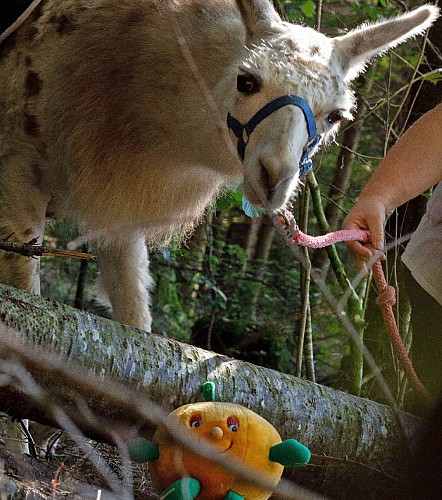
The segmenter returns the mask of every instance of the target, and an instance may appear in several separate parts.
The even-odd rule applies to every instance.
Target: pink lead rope
[[[386,281],[381,262],[379,260],[374,263],[372,268],[374,280],[378,291],[378,297],[376,301],[381,308],[385,324],[395,353],[400,362],[406,376],[413,388],[418,392],[427,400],[431,401],[431,396],[419,379],[415,371],[399,332],[392,307],[396,304],[396,296],[394,287],[390,286]],[[365,243],[369,241],[369,232],[361,230],[341,230],[315,237],[304,234],[299,229],[293,215],[288,211],[274,215],[273,221],[278,231],[282,236],[287,245],[297,244],[301,246],[312,248],[322,248],[338,242],[353,241],[358,241]]]

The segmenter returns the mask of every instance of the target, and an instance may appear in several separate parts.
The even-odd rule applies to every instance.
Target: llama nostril
[[[267,169],[261,161],[260,162],[260,178],[261,184],[263,189],[262,190],[268,200],[268,198],[271,193],[270,177],[269,173]]]
[[[213,440],[218,440],[222,439],[223,435],[224,435],[223,431],[220,427],[216,426],[214,426],[210,431],[210,435]]]

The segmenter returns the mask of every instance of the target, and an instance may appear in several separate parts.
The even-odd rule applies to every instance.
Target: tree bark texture
[[[395,413],[388,407],[288,375],[219,355],[157,335],[151,334],[56,303],[0,285],[0,318],[6,325],[15,329],[30,342],[62,355],[102,377],[117,379],[138,391],[140,400],[145,398],[160,404],[168,411],[181,405],[201,400],[200,391],[202,384],[208,380],[215,382],[218,400],[241,404],[258,413],[272,423],[284,439],[292,437],[307,445],[315,455],[326,455],[335,459],[312,459],[313,466],[294,470],[286,469],[288,476],[300,484],[335,498],[377,498],[391,486],[395,491],[401,483],[398,458],[418,428],[418,420],[407,413]],[[44,405],[37,406],[4,382],[0,386],[0,411],[5,411],[17,417],[28,418],[46,423],[53,423],[52,417],[45,414]],[[117,426],[120,421],[135,425],[137,418],[129,414],[126,407],[97,396],[93,396],[78,386],[75,391],[83,397],[93,412]],[[78,427],[87,435],[93,434],[84,418],[75,419],[75,403],[66,392],[69,386],[55,373],[37,373],[31,373],[35,380],[44,387],[56,386],[56,392],[65,408],[71,407],[70,415]],[[0,376],[3,361],[0,360]]]

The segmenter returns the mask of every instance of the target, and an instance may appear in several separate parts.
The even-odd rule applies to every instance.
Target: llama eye
[[[342,121],[343,119],[343,114],[340,110],[337,110],[333,111],[328,115],[327,120],[330,124],[336,124]]]
[[[258,92],[260,89],[260,82],[256,76],[249,74],[243,75],[238,75],[237,80],[237,90],[242,93],[249,95]]]

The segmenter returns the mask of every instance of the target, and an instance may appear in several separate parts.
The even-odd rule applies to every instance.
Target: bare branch
[[[55,250],[43,247],[42,245],[37,245],[35,240],[33,240],[27,244],[5,241],[0,241],[0,250],[18,254],[27,257],[34,257],[49,256],[90,260],[95,260],[95,256],[88,253],[86,253],[68,250]]]

